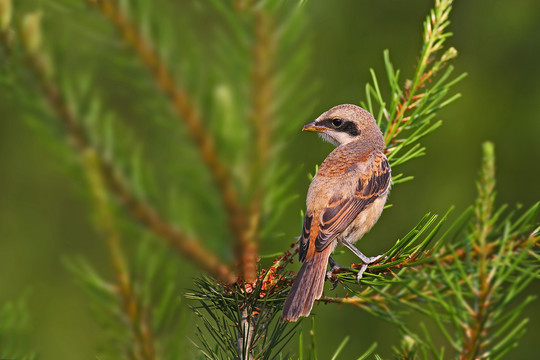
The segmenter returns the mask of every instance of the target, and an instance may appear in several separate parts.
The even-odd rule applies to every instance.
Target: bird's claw
[[[363,262],[361,267],[357,275],[357,281],[358,285],[361,285],[361,280],[363,276],[363,274],[366,270],[368,266],[369,265],[378,262],[382,257],[383,259],[384,254],[383,254],[376,256],[367,258],[367,262]]]
[[[343,268],[336,263],[335,265],[333,265],[331,269],[326,272],[326,277],[333,285],[331,289],[332,290],[333,290],[337,287],[338,283],[338,279],[334,275],[335,272]]]
[[[382,258],[383,258],[384,254],[382,254],[377,256],[371,257],[370,257],[366,260],[368,260],[367,264],[370,264],[375,263]]]
[[[333,278],[335,279],[328,279],[332,282],[332,286],[330,290],[331,291],[335,290],[338,284],[338,282],[337,278]]]
[[[326,278],[331,281],[335,278],[334,273],[342,268],[339,266],[335,266],[337,267],[332,267],[331,269],[326,272]]]
[[[358,285],[361,285],[361,280],[363,276],[363,274],[367,268],[368,264],[364,263],[363,263],[357,275],[357,281]]]

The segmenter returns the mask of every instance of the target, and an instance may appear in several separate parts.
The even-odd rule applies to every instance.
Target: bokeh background
[[[415,176],[415,180],[398,186],[389,198],[394,207],[387,210],[372,233],[359,245],[366,254],[380,253],[428,211],[442,213],[453,204],[458,214],[474,201],[476,176],[479,168],[481,142],[488,140],[495,142],[497,159],[498,203],[532,205],[540,199],[540,147],[538,143],[540,132],[540,14],[536,0],[500,1],[456,1],[451,17],[453,37],[448,42],[460,52],[454,63],[456,73],[467,72],[468,76],[454,88],[463,97],[437,114],[444,126],[422,142],[428,148],[426,156],[407,163],[401,170]],[[51,139],[57,136],[58,146],[63,147],[61,132],[50,118],[22,109],[9,89],[0,87],[0,303],[27,295],[30,320],[29,347],[39,353],[42,360],[93,359],[102,338],[101,331],[92,318],[88,298],[65,265],[65,259],[82,256],[105,274],[109,272],[102,242],[92,220],[92,206],[86,194],[84,179],[75,166],[67,167]],[[364,84],[369,81],[369,67],[384,75],[382,51],[389,48],[395,67],[402,69],[402,80],[411,75],[421,44],[422,23],[433,3],[429,0],[406,1],[398,0],[343,0],[333,2],[311,1],[304,7],[312,53],[305,66],[309,68],[309,80],[318,83],[310,118],[290,120],[298,123],[298,130],[287,142],[287,158],[294,166],[304,166],[291,191],[298,195],[283,218],[282,236],[270,244],[262,244],[262,253],[283,250],[299,231],[299,211],[304,208],[304,198],[309,182],[306,175],[332,148],[313,135],[300,132],[301,125],[332,106],[341,103],[359,103],[364,97]],[[72,8],[69,2],[17,0],[17,11],[42,9],[47,42],[55,42],[57,66],[67,77],[76,76],[79,69],[111,72],[107,58],[96,55],[91,33],[100,29],[87,29],[77,23],[82,7]],[[375,340],[379,343],[378,353],[388,357],[400,337],[392,326],[358,310],[316,305],[320,359],[328,358],[346,332],[352,337],[341,358],[348,359],[360,354]],[[135,115],[132,124],[139,135],[150,137],[145,149],[159,164],[182,159],[182,154],[170,153],[171,147],[159,135],[177,125],[163,124],[160,133]],[[531,321],[519,347],[507,356],[513,359],[530,359],[537,356],[540,311],[537,301],[526,312]],[[107,97],[126,116],[137,111],[121,78],[97,74],[109,82]],[[189,1],[184,0],[170,6],[180,12],[191,12],[210,22],[213,14],[203,14]],[[187,288],[195,271],[187,269],[178,280]],[[50,125],[51,135],[46,135],[34,125],[41,121]],[[96,16],[95,26],[107,28],[112,38],[114,31]],[[174,21],[177,12],[163,13],[164,21]],[[209,32],[203,20],[198,30],[203,36]],[[528,292],[539,294],[540,288],[537,282]],[[149,106],[164,106],[157,101]]]

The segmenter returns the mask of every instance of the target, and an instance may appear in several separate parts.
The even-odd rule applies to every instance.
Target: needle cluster
[[[337,280],[346,285],[352,295],[343,298],[325,297],[323,301],[353,305],[398,325],[408,339],[401,348],[396,350],[402,358],[469,359],[501,358],[517,344],[517,340],[524,334],[528,319],[522,317],[523,310],[536,297],[530,296],[522,298],[519,304],[515,302],[531,282],[538,277],[540,270],[539,260],[540,228],[538,224],[540,203],[519,214],[517,209],[506,214],[506,205],[496,209],[494,191],[494,145],[487,142],[484,146],[484,159],[478,187],[478,198],[474,206],[463,213],[436,242],[426,246],[441,224],[437,224],[423,241],[413,240],[432,219],[425,219],[407,236],[397,242],[395,246],[386,253],[388,257],[380,265],[371,267],[371,274],[365,273],[365,282],[369,287],[358,289],[347,285],[354,282],[354,274],[337,274]],[[419,330],[411,326],[407,320],[411,311],[426,315],[426,323],[422,323]],[[441,333],[435,336],[432,330],[434,325]]]

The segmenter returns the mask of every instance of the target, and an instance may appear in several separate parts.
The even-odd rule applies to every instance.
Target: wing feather
[[[303,262],[305,260],[308,250],[310,242],[310,238],[311,226],[313,218],[313,215],[306,214],[304,219],[304,223],[303,227],[302,234],[300,241],[299,252],[299,261]]]
[[[362,176],[359,177],[356,192],[352,197],[346,198],[332,198],[322,211],[320,217],[318,232],[315,242],[316,250],[321,251],[325,249],[331,242],[345,230],[362,211],[387,191],[390,185],[390,168],[387,159],[381,154],[382,160],[373,165],[378,167],[371,171],[373,175],[366,181],[362,181]]]

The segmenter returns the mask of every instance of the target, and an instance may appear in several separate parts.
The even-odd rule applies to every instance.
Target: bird
[[[284,303],[281,319],[285,321],[297,321],[299,317],[309,316],[315,300],[321,299],[328,262],[332,268],[328,273],[340,266],[330,257],[337,244],[344,245],[360,258],[362,265],[357,277],[359,283],[363,273],[368,265],[378,261],[383,256],[368,257],[358,250],[353,244],[372,228],[381,215],[390,190],[391,176],[391,169],[384,152],[385,146],[384,137],[373,116],[361,107],[351,104],[341,104],[333,107],[314,120],[304,125],[302,131],[317,132],[320,137],[336,146],[321,164],[309,187],[306,200],[306,210],[301,234],[299,238],[299,260],[303,262]]]

